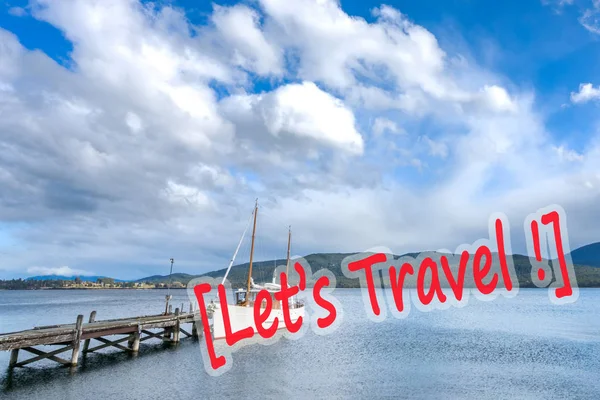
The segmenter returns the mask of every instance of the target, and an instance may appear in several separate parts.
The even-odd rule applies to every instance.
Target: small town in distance
[[[0,282],[0,290],[4,289],[9,290],[27,289],[34,290],[63,289],[165,289],[169,287],[175,289],[185,288],[184,284],[178,281],[175,281],[167,283],[163,282],[129,281],[122,281],[111,278],[103,278],[94,277],[92,278],[83,276],[72,279],[58,279],[46,280],[24,279],[5,280]]]

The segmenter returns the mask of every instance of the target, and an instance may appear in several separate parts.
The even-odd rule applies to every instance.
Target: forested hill
[[[304,258],[309,264],[313,273],[322,268],[327,268],[336,276],[337,287],[358,288],[360,284],[358,279],[349,279],[342,273],[341,264],[343,259],[355,253],[320,253],[308,255]],[[579,287],[600,287],[600,268],[591,266],[575,265],[575,270],[577,281]],[[512,257],[516,273],[519,280],[520,287],[534,287],[531,281],[531,272],[532,268],[528,256],[518,255],[513,255]],[[261,282],[272,280],[275,265],[285,265],[285,260],[270,261],[253,263],[253,276],[256,283]],[[247,279],[248,263],[233,266],[228,277],[228,279],[234,287],[240,287],[244,285]],[[226,269],[221,269],[203,275],[216,278],[224,276]],[[418,256],[417,253],[406,254],[412,257]],[[472,271],[472,267],[468,267],[466,271]],[[414,284],[414,281],[409,280],[409,284]],[[474,260],[471,255],[470,264]],[[415,264],[415,273],[418,266]],[[498,264],[496,259],[494,265]],[[452,271],[456,272],[455,267]],[[469,282],[468,277],[465,281]]]

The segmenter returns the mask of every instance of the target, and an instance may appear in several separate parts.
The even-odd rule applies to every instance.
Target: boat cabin
[[[273,309],[281,309],[281,302],[275,299],[274,295],[277,291],[273,290],[263,289],[257,289],[253,288],[250,292],[249,306],[253,306],[255,302],[257,294],[262,290],[267,290],[271,296]],[[235,305],[243,305],[246,300],[246,289],[239,288],[234,294]],[[297,298],[297,296],[292,296],[289,301],[290,308],[296,308],[300,306],[301,302]]]

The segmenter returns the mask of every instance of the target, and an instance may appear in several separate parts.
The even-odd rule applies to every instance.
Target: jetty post
[[[90,341],[89,337],[88,339],[85,340],[83,349],[83,353],[84,355],[88,352]],[[90,323],[91,323],[95,322],[96,312],[95,310],[90,313],[89,322]]]
[[[180,339],[180,322],[179,318],[180,310],[181,309],[177,308],[175,310],[175,316],[177,317],[173,331],[173,339],[172,339],[174,343],[179,343]]]
[[[18,348],[16,349],[12,349],[9,363],[9,367],[12,368],[17,364],[18,358],[19,350]]]
[[[71,366],[77,366],[80,349],[82,332],[83,320],[83,315],[78,315],[75,327],[75,336],[72,343],[73,348],[72,352],[71,361]]]
[[[137,331],[133,332],[131,335],[130,343],[129,347],[133,353],[137,353],[139,350],[140,343],[141,339],[141,331],[142,333],[141,325],[138,324],[137,329]]]

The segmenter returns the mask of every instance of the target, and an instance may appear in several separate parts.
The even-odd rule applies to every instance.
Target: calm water
[[[600,399],[600,289],[582,289],[577,304],[557,306],[550,303],[545,290],[521,290],[516,298],[481,303],[472,297],[465,308],[422,313],[413,308],[407,319],[398,320],[391,317],[380,323],[371,322],[365,315],[360,290],[336,289],[333,295],[342,303],[344,320],[338,330],[327,336],[317,336],[310,331],[297,341],[283,339],[270,346],[255,345],[246,347],[233,354],[233,369],[219,377],[210,377],[204,370],[198,343],[187,338],[176,347],[160,344],[155,340],[143,341],[138,357],[111,350],[82,359],[75,372],[44,361],[8,374],[8,352],[0,352],[0,397],[11,399],[135,399],[251,397],[284,398],[393,398],[480,399],[514,398],[537,399],[559,398]],[[0,331],[5,332],[29,328],[35,325],[73,322],[78,314],[88,315],[93,309],[98,311],[98,319],[160,313],[164,306],[164,291],[139,291],[108,290],[100,291],[0,291]],[[189,303],[184,289],[174,292],[174,304]]]

